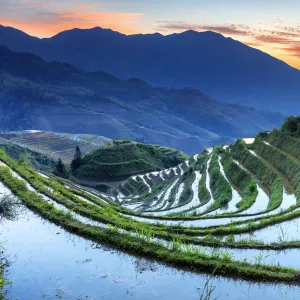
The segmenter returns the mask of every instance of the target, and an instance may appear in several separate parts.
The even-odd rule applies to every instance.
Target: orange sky
[[[74,28],[79,28],[86,29],[98,26],[107,28],[111,28],[114,30],[128,34],[139,33],[135,25],[143,15],[139,13],[106,12],[98,12],[93,10],[93,6],[87,5],[79,5],[74,7],[69,11],[60,12],[47,15],[47,14],[40,16],[42,17],[27,19],[29,18],[21,18],[17,17],[15,18],[3,16],[0,20],[0,23],[5,26],[9,26],[17,28],[31,35],[39,37],[50,37],[62,31]]]

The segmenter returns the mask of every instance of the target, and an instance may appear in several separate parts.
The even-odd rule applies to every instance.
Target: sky
[[[189,0],[94,0],[90,1],[76,0],[0,0],[0,24],[17,28],[31,35],[39,37],[50,37],[64,30],[75,28],[90,28],[98,26],[115,30],[126,34],[147,33],[159,32],[164,35],[174,33],[182,32],[190,29],[200,31],[211,30],[222,34],[227,37],[231,37],[248,45],[259,49],[286,62],[294,67],[300,69],[300,0]]]

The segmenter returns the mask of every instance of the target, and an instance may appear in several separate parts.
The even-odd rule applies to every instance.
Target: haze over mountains
[[[155,88],[140,79],[134,78],[124,81],[103,72],[87,73],[65,63],[47,62],[32,54],[16,53],[1,45],[0,47],[0,128],[9,130],[30,129],[40,129],[61,132],[98,134],[111,138],[125,138],[174,147],[190,154],[201,150],[206,146],[232,142],[235,137],[254,135],[260,130],[273,128],[279,125],[283,119],[282,115],[215,101],[197,89],[179,89]]]
[[[137,35],[128,36],[110,30],[106,30],[99,27],[87,30],[75,29],[63,32],[51,38],[41,39],[30,36],[19,30],[1,26],[0,31],[0,44],[5,45],[14,51],[30,52],[40,56],[44,59],[50,61],[55,60],[69,63],[86,71],[106,71],[124,80],[133,77],[141,78],[153,85],[181,88],[186,87],[195,87],[206,93],[217,100],[242,104],[250,106],[282,112],[288,114],[300,112],[300,71],[269,55],[232,39],[213,32],[201,32],[189,31],[179,34],[164,36],[159,34]]]

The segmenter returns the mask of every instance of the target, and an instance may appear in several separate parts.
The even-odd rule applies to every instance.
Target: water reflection
[[[11,262],[8,278],[13,284],[10,289],[9,300],[18,298],[23,300],[36,299],[132,299],[199,299],[207,278],[205,275],[199,275],[189,272],[180,271],[162,264],[128,255],[122,254],[66,232],[61,228],[42,219],[26,209],[17,221],[5,223],[1,228],[0,240],[5,242],[4,246]],[[243,281],[237,281],[215,276],[211,283],[216,287],[214,298],[220,295],[219,299],[298,299],[300,288],[296,286],[256,284]]]

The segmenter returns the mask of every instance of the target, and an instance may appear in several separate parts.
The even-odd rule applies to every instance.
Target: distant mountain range
[[[8,130],[37,129],[60,132],[97,134],[111,138],[123,138],[173,147],[190,154],[201,151],[205,146],[232,142],[235,137],[255,135],[259,130],[275,128],[284,120],[282,115],[215,101],[197,89],[179,89],[155,88],[140,79],[134,78],[124,81],[103,72],[87,73],[65,63],[47,62],[32,54],[16,53],[0,45],[0,128]]]
[[[135,35],[128,36],[120,33],[98,27],[86,30],[75,29],[62,32],[50,38],[41,39],[32,37],[17,29],[0,26],[0,44],[4,45],[14,51],[29,52],[37,55],[48,61],[54,60],[69,63],[85,71],[106,71],[124,80],[133,77],[138,77],[156,86],[163,86],[179,88],[188,87],[197,88],[218,100],[233,103],[237,103],[264,109],[268,109],[288,114],[300,114],[300,71],[269,55],[232,39],[213,32],[201,32],[189,31],[179,34],[173,34],[165,36],[159,34]]]

